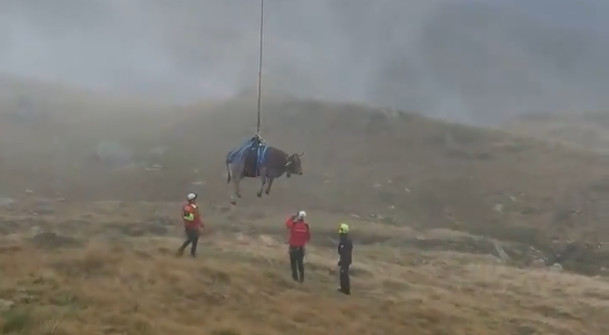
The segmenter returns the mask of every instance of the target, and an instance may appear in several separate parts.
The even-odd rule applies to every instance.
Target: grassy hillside
[[[0,228],[10,230],[11,234],[1,236],[0,261],[4,270],[0,282],[0,328],[3,334],[169,334],[179,332],[183,334],[312,334],[329,333],[455,335],[486,334],[574,334],[595,335],[607,332],[609,283],[603,279],[558,273],[540,269],[516,269],[500,263],[496,257],[421,248],[408,248],[405,243],[411,238],[444,240],[446,244],[460,236],[444,231],[418,231],[355,220],[351,224],[356,246],[352,276],[353,296],[346,297],[336,293],[336,255],[326,239],[334,229],[333,217],[312,210],[314,245],[308,249],[306,283],[298,284],[290,280],[284,245],[281,238],[281,217],[271,213],[252,218],[252,211],[238,208],[228,212],[204,203],[210,231],[203,237],[198,259],[176,258],[173,254],[179,243],[179,224],[173,220],[177,204],[156,202],[61,202],[40,204],[31,198],[0,213]],[[374,237],[391,236],[400,243],[372,243]],[[27,211],[33,208],[42,213],[34,217]]]
[[[101,95],[63,88],[7,82],[0,101],[0,269],[0,329],[3,334],[197,334],[224,335],[353,333],[368,334],[607,334],[609,286],[605,278],[568,274],[547,265],[557,262],[565,269],[586,274],[607,274],[607,249],[601,244],[609,234],[603,219],[607,189],[607,160],[590,152],[498,132],[439,122],[412,114],[364,106],[266,96],[263,105],[263,134],[269,143],[291,152],[304,151],[304,175],[276,181],[270,197],[255,198],[257,180],[244,181],[243,198],[236,207],[229,204],[223,155],[254,133],[256,120],[254,95],[184,107],[170,106],[144,99]],[[286,215],[301,207],[308,211],[314,239],[307,252],[307,280],[303,286],[289,280],[282,222]],[[198,191],[207,227],[197,259],[174,257],[182,232],[176,213],[186,191]],[[336,294],[336,223],[349,221],[356,247],[352,274],[353,296],[346,297]]]
[[[592,150],[604,154],[609,153],[609,114],[605,112],[590,112],[586,113],[549,115],[544,115],[518,118],[502,126],[507,130],[516,134],[529,136],[548,140],[561,142],[573,146],[588,150]]]
[[[366,106],[266,96],[263,105],[263,134],[269,143],[291,152],[304,152],[304,175],[276,181],[270,197],[255,198],[258,180],[245,180],[242,191],[244,198],[239,205],[251,209],[290,211],[297,208],[365,219],[390,225],[426,228],[443,228],[483,235],[536,247],[550,254],[569,240],[594,244],[609,241],[609,227],[604,222],[607,199],[607,159],[584,151],[489,130],[445,123],[398,111],[376,109]],[[201,191],[203,202],[227,205],[229,188],[225,178],[224,154],[255,132],[255,97],[246,95],[228,101],[204,103],[184,108],[157,105],[135,100],[124,103],[117,99],[80,101],[66,93],[62,99],[40,99],[34,110],[43,111],[42,116],[26,119],[15,119],[10,116],[15,107],[6,107],[0,116],[3,129],[0,133],[2,168],[2,195],[17,197],[29,190],[40,196],[61,197],[73,200],[177,201],[189,190]],[[574,268],[593,260],[592,268],[598,270],[600,260],[595,257],[572,261]]]

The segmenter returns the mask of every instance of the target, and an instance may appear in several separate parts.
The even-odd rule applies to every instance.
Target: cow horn
[[[286,167],[292,164],[292,161],[290,160],[285,163],[285,167]]]
[[[300,157],[302,157],[304,154],[304,152],[302,152],[297,155]]]

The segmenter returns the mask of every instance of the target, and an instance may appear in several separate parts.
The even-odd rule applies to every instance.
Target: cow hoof
[[[237,203],[237,202],[233,200],[229,202],[233,205],[236,205]]]
[[[239,194],[235,195],[238,196],[236,197],[240,199],[243,197]]]
[[[257,193],[257,197],[260,197],[258,198],[262,197],[262,194],[261,193]]]
[[[271,194],[269,193],[271,192],[267,191],[265,193],[267,196]]]

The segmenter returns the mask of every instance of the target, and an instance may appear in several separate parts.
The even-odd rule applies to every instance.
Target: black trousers
[[[345,294],[350,295],[350,285],[349,266],[351,265],[340,265],[339,275],[340,291]]]
[[[304,282],[304,260],[305,252],[304,247],[298,247],[290,246],[289,249],[290,264],[291,268],[292,277],[295,281]]]
[[[185,239],[185,241],[179,249],[178,254],[182,255],[186,247],[190,244],[191,246],[190,253],[192,257],[195,257],[196,255],[197,248],[199,236],[200,234],[198,230],[196,229],[189,228],[185,228],[186,241]]]

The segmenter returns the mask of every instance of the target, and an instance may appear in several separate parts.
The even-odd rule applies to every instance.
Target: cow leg
[[[262,196],[262,194],[266,181],[267,177],[265,175],[261,175],[261,185],[259,191],[257,192],[257,196],[260,197]]]
[[[241,198],[242,197],[240,191],[240,183],[241,179],[236,179],[234,183],[234,191],[237,198]]]
[[[271,188],[274,178],[269,177],[268,184],[267,188],[265,192],[266,195],[269,195],[270,193]]]
[[[232,189],[230,193],[230,202],[234,205],[236,205],[236,184],[234,179],[233,178]]]
[[[235,197],[240,198],[241,198],[240,189],[239,185],[241,179],[234,175],[232,177],[232,181],[233,189],[230,195],[231,204],[236,205],[236,201]]]

